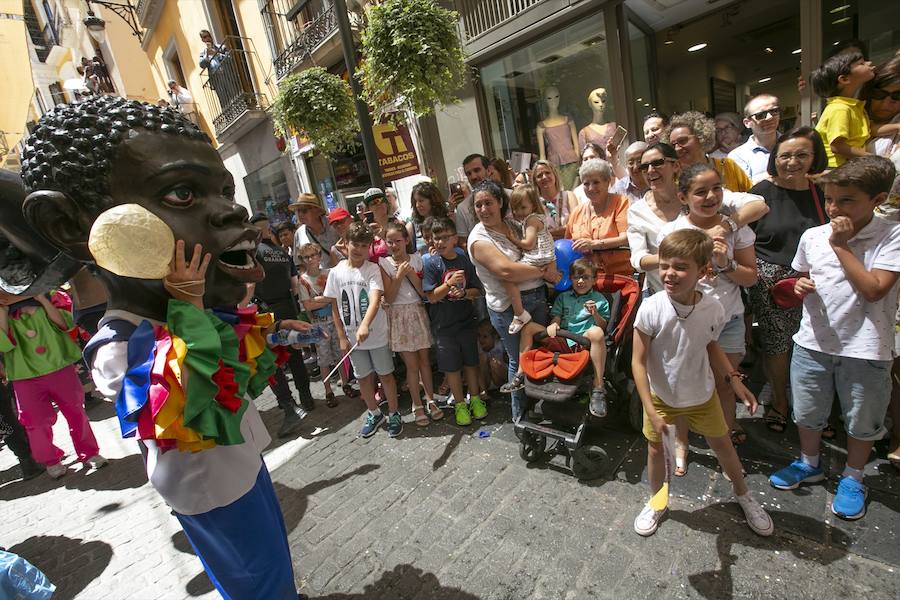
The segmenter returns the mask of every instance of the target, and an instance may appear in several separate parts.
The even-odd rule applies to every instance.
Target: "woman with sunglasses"
[[[875,77],[861,92],[861,97],[867,100],[867,110],[871,123],[871,129],[875,130],[884,125],[893,124],[900,124],[900,56],[896,56],[876,68]],[[874,137],[867,143],[867,150],[872,153],[889,158],[900,151],[900,133],[892,132],[887,135]]]
[[[771,405],[765,415],[766,426],[777,434],[785,430],[788,414],[787,388],[793,335],[798,330],[801,317],[801,306],[782,308],[773,301],[773,290],[777,296],[777,282],[799,276],[791,267],[802,233],[808,229],[825,223],[824,192],[810,181],[809,176],[822,172],[827,166],[826,150],[819,135],[813,128],[801,127],[792,130],[777,139],[769,158],[768,173],[771,179],[758,182],[750,192],[762,196],[770,210],[762,219],[750,224],[756,235],[755,245],[758,282],[748,289],[749,304],[760,329],[759,344],[763,354],[763,365],[772,395]]]
[[[900,56],[896,56],[876,68],[875,78],[862,90],[861,98],[868,100],[867,109],[873,130],[883,125],[900,123]],[[900,470],[900,383],[900,358],[896,358],[893,365],[894,381],[889,412],[892,418],[891,440],[887,457],[894,467]],[[868,151],[891,159],[900,173],[900,134],[873,137],[866,146]],[[887,200],[876,209],[881,216],[896,221],[900,221],[900,175],[898,175]],[[898,324],[900,324],[900,309],[898,309]]]
[[[687,111],[672,118],[663,137],[665,141],[676,150],[682,169],[701,163],[708,163],[718,172],[726,189],[735,192],[747,192],[752,186],[751,180],[740,166],[728,158],[711,158],[707,153],[715,148],[716,142],[714,121],[697,111]]]
[[[648,296],[662,289],[658,268],[657,241],[660,231],[665,224],[675,220],[681,212],[682,205],[678,197],[677,178],[681,169],[676,152],[670,145],[663,143],[656,143],[647,148],[640,157],[639,169],[649,187],[643,198],[631,204],[627,214],[627,234],[628,244],[631,249],[631,264],[635,270],[646,273],[643,284],[644,294]]]

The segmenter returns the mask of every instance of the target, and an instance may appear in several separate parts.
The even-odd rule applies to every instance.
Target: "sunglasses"
[[[666,158],[660,158],[639,165],[639,170],[643,172],[648,171],[650,167],[658,169],[668,162],[676,162],[672,159]]]
[[[780,115],[780,107],[774,107],[767,110],[760,111],[756,113],[750,115],[750,118],[757,122],[768,118],[770,115],[774,117]]]
[[[384,197],[376,197],[367,202],[367,206],[372,207],[370,206],[375,206],[380,205],[386,203],[386,198]]]
[[[878,100],[884,100],[889,98],[894,101],[900,101],[900,90],[892,92],[887,91],[882,89],[875,89],[871,91],[871,99]]]

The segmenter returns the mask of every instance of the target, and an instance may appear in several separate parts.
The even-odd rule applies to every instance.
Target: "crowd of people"
[[[813,73],[810,86],[828,102],[815,127],[781,128],[779,98],[767,93],[749,99],[741,117],[731,113],[711,117],[693,110],[670,117],[653,112],[643,123],[644,140],[625,146],[586,144],[570,191],[553,160],[538,160],[526,171],[511,173],[504,161],[473,153],[460,161],[467,180],[446,196],[434,182],[420,182],[412,189],[410,218],[399,219],[394,195],[377,187],[368,190],[356,215],[341,207],[328,212],[316,194],[302,194],[290,205],[298,222],[273,224],[261,212],[250,219],[263,236],[253,251],[266,276],[247,288],[241,304],[274,314],[275,328],[300,318],[321,328],[328,336],[312,349],[284,348],[283,366],[274,372],[271,385],[284,416],[278,435],[294,435],[317,404],[310,390],[310,369],[323,377],[326,407],[338,405],[337,384],[346,398],[361,397],[366,407],[359,436],[370,437],[384,427],[392,438],[403,434],[399,393],[409,392],[414,425],[427,428],[450,408],[459,427],[487,417],[491,395],[509,393],[513,421],[528,413],[520,357],[541,330],[554,338],[562,328],[591,340],[592,387],[587,409],[599,419],[607,415],[604,343],[611,308],[593,282],[610,275],[640,278],[643,298],[634,323],[632,374],[643,405],[651,493],[660,490],[665,472],[662,438],[673,427],[676,439],[675,476],[688,472],[688,431],[705,436],[731,482],[750,529],[762,536],[773,533],[773,522],[747,489],[736,449],[748,438],[735,416],[738,401],[755,414],[758,401],[742,383],[741,363],[752,345],[766,370],[766,427],[783,434],[790,418],[798,425],[801,457],[769,478],[779,490],[821,481],[820,439],[836,435],[829,423],[833,398],[839,401],[849,455],[831,508],[837,516],[853,520],[866,514],[863,472],[876,440],[891,436],[889,460],[900,469],[900,408],[896,336],[900,242],[897,164],[900,153],[900,58],[874,68],[854,46],[832,57]],[[63,477],[62,452],[52,443],[53,402],[68,421],[78,458],[94,469],[105,464],[84,413],[81,387],[73,366],[80,358],[62,293],[22,301],[4,296],[0,306],[0,348],[34,460],[22,466],[29,477],[45,468],[52,477]],[[185,292],[206,271],[196,252],[175,295],[197,303],[197,293]],[[648,503],[633,522],[636,533],[651,536],[665,513]],[[568,240],[581,257],[561,274],[554,254],[557,240]],[[565,275],[572,288],[554,289]],[[284,368],[290,372],[296,398],[290,389]],[[393,374],[402,365],[403,383]]]

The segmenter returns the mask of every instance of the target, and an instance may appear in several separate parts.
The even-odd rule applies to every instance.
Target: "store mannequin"
[[[592,122],[580,130],[578,137],[578,147],[583,149],[588,142],[592,142],[598,144],[601,148],[606,149],[608,142],[613,136],[616,130],[616,122],[605,123],[604,119],[607,97],[607,92],[605,88],[600,87],[591,91],[588,97],[588,103],[593,115]]]
[[[577,149],[578,139],[575,124],[570,118],[559,113],[560,95],[559,90],[555,87],[548,87],[544,94],[544,100],[547,104],[548,116],[538,124],[536,130],[540,159],[548,160],[558,167],[563,187],[568,190],[572,185],[577,172],[579,157]]]

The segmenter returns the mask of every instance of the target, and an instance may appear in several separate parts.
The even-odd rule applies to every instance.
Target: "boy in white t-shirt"
[[[896,173],[891,161],[873,155],[847,161],[818,180],[824,184],[826,210],[832,222],[803,232],[791,267],[802,274],[793,289],[804,298],[800,330],[795,334],[791,371],[793,414],[800,438],[801,458],[770,476],[770,484],[779,489],[794,489],[801,484],[825,480],[825,474],[820,465],[820,442],[822,429],[826,426],[835,392],[839,398],[847,434],[847,461],[832,503],[832,512],[843,519],[858,519],[865,515],[866,489],[861,480],[874,442],[885,434],[884,420],[891,396],[891,368],[894,355],[894,328],[900,271],[900,225],[873,215],[876,207],[886,199]]]
[[[732,482],[736,498],[752,531],[762,536],[772,535],[774,528],[771,518],[748,492],[738,456],[728,435],[728,427],[717,395],[713,370],[722,375],[752,415],[757,406],[756,400],[742,383],[742,375],[732,367],[725,354],[716,341],[725,323],[724,309],[718,301],[695,289],[701,274],[710,268],[713,252],[713,241],[703,231],[684,229],[670,233],[659,246],[659,269],[664,291],[650,297],[642,303],[636,315],[632,368],[635,383],[644,408],[643,432],[648,441],[648,477],[653,495],[662,487],[666,469],[661,437],[667,427],[678,418],[687,420],[690,428],[705,437],[710,448],[714,450],[724,472]],[[635,532],[643,536],[653,535],[667,509],[655,511],[648,502],[634,521]]]
[[[332,312],[342,353],[348,352],[354,344],[358,344],[351,354],[350,359],[360,385],[360,391],[368,409],[360,435],[365,438],[372,436],[387,418],[390,437],[397,437],[402,432],[402,421],[399,413],[396,381],[393,375],[394,367],[390,348],[387,319],[380,307],[384,287],[380,268],[368,260],[369,247],[375,237],[365,223],[353,223],[347,233],[349,257],[332,268],[328,276],[323,296],[336,299],[336,303],[332,305]],[[385,415],[380,409],[375,398],[375,377],[377,373],[387,398],[389,415]]]

